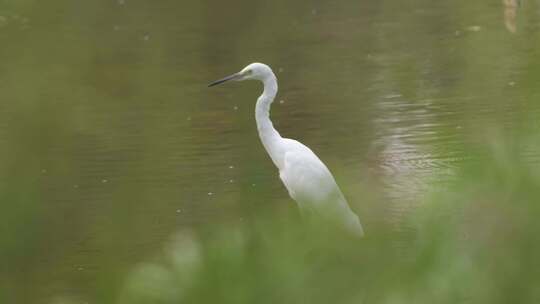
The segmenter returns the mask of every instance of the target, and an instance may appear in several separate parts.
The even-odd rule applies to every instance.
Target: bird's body
[[[240,72],[213,83],[212,86],[231,79],[238,80],[253,79],[260,80],[264,86],[264,90],[262,94],[257,100],[255,111],[255,115],[259,136],[266,150],[279,171],[279,176],[292,198],[296,201],[303,216],[308,217],[324,218],[339,222],[349,231],[358,235],[363,235],[363,229],[356,214],[352,211],[332,175],[324,163],[306,146],[295,140],[281,137],[278,131],[274,128],[269,116],[271,103],[273,102],[278,90],[277,79],[269,66],[259,63],[254,63],[249,65]]]

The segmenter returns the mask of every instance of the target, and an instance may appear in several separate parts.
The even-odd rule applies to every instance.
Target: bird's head
[[[274,75],[270,67],[264,64],[260,63],[252,63],[244,68],[239,72],[223,78],[213,82],[209,86],[209,87],[223,83],[230,80],[239,81],[248,80],[253,79],[251,80],[256,80],[263,81],[269,77],[271,77]]]

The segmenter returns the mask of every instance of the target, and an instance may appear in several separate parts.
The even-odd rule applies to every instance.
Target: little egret
[[[278,91],[277,79],[269,66],[261,63],[252,63],[239,72],[211,83],[209,87],[231,80],[239,81],[248,80],[257,80],[262,82],[264,86],[263,94],[256,101],[255,115],[258,132],[263,145],[273,162],[279,170],[279,176],[291,196],[297,203],[302,215],[306,216],[329,219],[337,222],[349,231],[359,236],[363,236],[363,229],[357,216],[350,208],[335,180],[326,166],[309,148],[298,141],[282,137],[274,127],[269,117],[270,107]]]

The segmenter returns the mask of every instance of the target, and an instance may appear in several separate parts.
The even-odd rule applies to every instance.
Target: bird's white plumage
[[[300,201],[307,202],[311,201],[316,203],[325,199],[336,189],[336,185],[328,169],[310,149],[296,141],[288,139],[283,140],[287,147],[284,156],[283,167],[279,169],[281,178],[293,199]]]
[[[279,175],[290,195],[298,204],[303,216],[324,218],[339,222],[348,230],[358,235],[363,235],[363,230],[356,214],[352,211],[329,170],[321,160],[307,147],[298,141],[281,137],[278,131],[274,128],[269,116],[270,106],[277,93],[277,79],[269,66],[259,63],[252,63],[239,72],[216,82],[212,85],[229,80],[241,80],[254,79],[263,82],[264,86],[263,94],[257,100],[255,114],[259,135],[264,146],[272,160],[279,170]]]
[[[358,218],[350,208],[347,202],[329,170],[319,158],[306,146],[294,140],[288,139],[282,139],[287,147],[284,157],[284,161],[283,168],[279,169],[281,179],[288,191],[290,195],[298,204],[302,214],[306,217],[322,217],[336,220],[345,225],[348,230],[363,236],[363,230]]]

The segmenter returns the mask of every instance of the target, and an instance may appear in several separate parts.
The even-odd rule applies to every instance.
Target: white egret
[[[279,170],[279,176],[292,198],[296,201],[303,216],[313,216],[338,221],[341,225],[354,234],[362,236],[363,230],[357,215],[351,210],[333,176],[325,165],[309,148],[298,141],[286,138],[282,138],[271,122],[269,115],[271,103],[273,102],[278,90],[277,79],[269,66],[261,63],[252,63],[237,73],[211,83],[210,87],[231,80],[239,81],[248,80],[260,80],[264,85],[264,90],[261,96],[257,99],[255,113],[256,122],[260,138],[264,147],[272,160]]]

